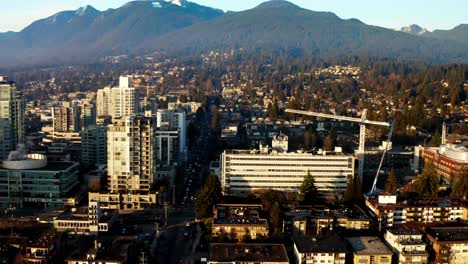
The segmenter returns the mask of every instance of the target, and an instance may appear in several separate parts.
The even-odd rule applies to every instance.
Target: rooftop
[[[40,168],[34,169],[30,169],[30,171],[62,171],[67,169],[77,164],[78,163],[70,162],[59,162],[51,161],[47,163],[47,166]],[[1,169],[3,170],[7,170],[8,169],[2,168]]]
[[[298,236],[294,237],[294,241],[299,251],[303,253],[307,252],[318,253],[326,253],[330,252],[337,253],[347,253],[348,251],[345,242],[339,237],[335,236],[329,237],[315,241],[312,241],[309,237],[305,236]]]
[[[387,230],[388,232],[393,234],[396,235],[422,235],[422,233],[416,230],[412,229],[404,229],[398,228],[400,229],[391,229]]]
[[[450,242],[461,241],[468,242],[468,229],[467,225],[462,227],[435,227],[429,228],[425,231],[434,238],[439,241]]]
[[[467,202],[461,199],[437,198],[423,198],[411,199],[399,201],[395,204],[379,204],[377,197],[368,199],[373,204],[378,206],[393,207],[403,207],[401,206],[410,207],[427,207],[429,206],[434,207],[438,207],[461,206],[467,206]]]
[[[220,243],[210,244],[210,260],[213,261],[224,262],[239,261],[248,261],[250,262],[255,261],[264,262],[285,263],[289,263],[289,261],[284,245],[280,244],[234,244]]]
[[[46,248],[48,249],[57,241],[58,237],[58,233],[53,231],[51,231],[46,233],[33,242],[29,243],[28,243],[27,247],[34,248]]]
[[[353,249],[354,252],[359,255],[387,255],[387,254],[391,255],[392,253],[382,241],[377,237],[348,237],[350,238],[346,238],[346,239]]]
[[[135,238],[129,237],[118,237],[114,239],[110,238],[97,242],[98,248],[94,246],[90,247],[84,252],[76,252],[68,261],[76,261],[80,260],[87,261],[87,254],[91,254],[96,255],[94,262],[117,261],[123,262],[126,258],[130,248],[135,242]]]
[[[236,204],[215,204],[215,210],[216,214],[214,220],[214,224],[237,225],[250,225],[254,224],[259,225],[268,225],[266,219],[259,218],[259,211],[263,207],[260,205]]]
[[[253,156],[278,156],[301,157],[307,157],[322,158],[326,159],[330,156],[343,158],[347,158],[351,157],[351,155],[347,155],[343,153],[339,152],[324,152],[321,154],[316,154],[308,152],[303,151],[291,152],[281,152],[269,149],[268,153],[262,152],[259,150],[255,149],[249,150],[235,149],[231,149],[229,150],[225,150],[225,153],[228,154],[246,155]]]

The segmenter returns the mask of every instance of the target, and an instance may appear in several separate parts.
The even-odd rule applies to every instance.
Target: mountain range
[[[450,40],[455,41],[461,43],[468,44],[468,24],[462,24],[450,30],[438,30],[430,31],[415,24],[401,28],[397,30],[399,31],[414,35],[445,40]]]
[[[382,57],[398,57],[425,60],[432,62],[468,62],[468,25],[461,25],[451,30],[437,30],[430,32],[416,25],[412,25],[396,31],[391,29],[368,25],[356,19],[342,19],[332,13],[307,10],[283,0],[274,0],[266,2],[252,9],[238,12],[226,12],[183,0],[170,1],[158,0],[156,1],[136,1],[130,2],[119,8],[99,11],[90,6],[83,7],[77,10],[61,12],[47,18],[36,21],[19,32],[0,33],[0,66],[61,63],[89,62],[106,55],[135,54],[143,54],[156,51],[163,51],[174,54],[194,54],[215,49],[238,48],[282,51],[300,55],[305,53],[317,56],[330,56],[348,54]]]

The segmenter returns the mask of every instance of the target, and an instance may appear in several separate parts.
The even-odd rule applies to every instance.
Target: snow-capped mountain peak
[[[423,28],[418,25],[414,24],[408,26],[406,26],[399,29],[396,31],[399,31],[410,34],[415,35],[421,35],[425,34],[429,32],[427,29]]]
[[[177,5],[181,7],[185,7],[187,3],[187,1],[185,0],[170,0],[167,2],[173,3],[171,4]]]

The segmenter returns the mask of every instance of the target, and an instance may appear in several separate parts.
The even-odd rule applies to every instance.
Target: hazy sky
[[[450,29],[462,23],[468,23],[468,1],[463,0],[350,0],[290,0],[295,4],[308,9],[319,11],[332,11],[342,18],[356,18],[368,24],[377,25],[390,28],[397,28],[411,24],[417,24],[430,30],[439,29]],[[119,7],[129,0],[0,0],[1,17],[0,22],[0,32],[9,31],[18,31],[38,19],[47,17],[57,12],[65,10],[73,10],[89,4],[100,10]],[[265,0],[192,0],[192,2],[225,10],[238,11],[252,8]]]

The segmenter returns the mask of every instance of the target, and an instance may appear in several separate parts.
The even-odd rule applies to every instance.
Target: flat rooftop
[[[464,206],[468,206],[467,202],[461,199],[453,198],[454,199],[446,198],[423,198],[411,199],[399,201],[395,204],[382,204],[378,203],[378,198],[369,198],[369,202],[375,205],[386,207],[403,207],[401,206],[408,207],[441,207],[458,206],[462,207]]]
[[[58,233],[54,231],[51,231],[46,233],[33,242],[32,243],[28,243],[27,247],[34,248],[45,248],[49,249],[57,240],[59,236],[58,237]]]
[[[434,227],[426,229],[426,232],[434,238],[439,241],[450,242],[461,241],[468,242],[468,229],[467,225],[462,227]]]
[[[278,157],[276,156],[293,157],[300,157],[321,158],[326,159],[332,157],[347,158],[352,157],[352,155],[346,154],[339,152],[326,152],[326,154],[318,154],[307,152],[280,152],[268,151],[268,153],[261,152],[260,150],[256,149],[249,150],[237,149],[230,149],[225,151],[226,154],[244,155],[253,156],[253,157],[258,156],[258,157],[265,156]]]
[[[235,261],[240,262],[256,262],[289,263],[289,260],[285,248],[283,244],[239,244],[219,243],[215,243],[210,245],[210,261],[225,262],[231,262]]]
[[[70,162],[61,162],[49,161],[45,167],[35,169],[25,170],[21,170],[24,171],[62,171],[67,169],[78,163]],[[1,169],[4,170],[9,170],[2,167]]]
[[[311,237],[305,236],[298,236],[294,238],[294,242],[300,253],[306,253],[346,253],[348,252],[346,244],[340,237],[335,236],[329,237],[315,241],[312,241]]]
[[[377,237],[348,237],[346,239],[351,246],[356,255],[391,255],[392,253],[382,241]]]
[[[123,262],[126,258],[129,251],[135,243],[135,238],[131,237],[117,237],[113,238],[109,238],[101,239],[97,243],[102,246],[95,248],[91,243],[88,248],[83,248],[73,253],[71,257],[67,260],[72,261],[87,261],[87,254],[96,254],[95,262]]]
[[[217,212],[217,216],[214,220],[214,224],[239,225],[268,225],[266,219],[259,218],[259,212],[262,208],[262,205],[234,204],[219,204],[215,206]]]
[[[397,229],[392,229],[386,230],[389,232],[395,235],[422,235],[422,233],[414,229],[403,229],[399,228]]]

